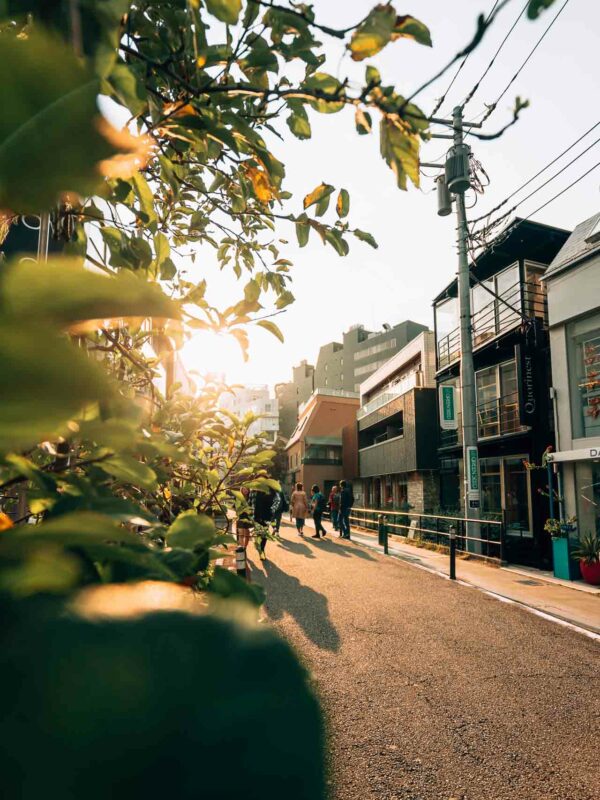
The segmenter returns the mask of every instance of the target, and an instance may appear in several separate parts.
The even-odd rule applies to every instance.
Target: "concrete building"
[[[359,406],[359,394],[340,390],[316,389],[305,404],[301,406],[298,423],[287,444],[288,468],[286,487],[288,492],[298,480],[303,483],[307,491],[316,482],[324,493],[328,494],[333,484],[344,478],[353,481],[357,474],[357,446],[356,413]]]
[[[278,437],[279,427],[279,407],[277,398],[270,395],[268,386],[262,385],[254,387],[245,387],[236,389],[234,394],[227,394],[222,396],[222,406],[236,415],[242,418],[249,412],[260,417],[250,426],[249,431],[250,435],[265,434],[267,442],[274,444]]]
[[[543,279],[547,291],[555,410],[557,423],[556,452],[553,459],[559,470],[564,507],[555,512],[555,516],[576,517],[578,533],[600,532],[600,212],[577,226],[551,264]]]
[[[393,326],[385,325],[383,330],[375,332],[366,330],[363,325],[354,325],[342,335],[342,342],[334,341],[321,346],[315,367],[303,361],[293,369],[293,377],[291,383],[279,384],[276,390],[280,403],[280,429],[283,436],[289,436],[297,420],[299,407],[306,402],[311,393],[317,389],[343,390],[358,393],[361,384],[393,355],[419,334],[428,329],[424,325],[408,320]],[[290,425],[293,417],[294,424]]]
[[[361,496],[364,507],[391,510],[405,509],[407,504],[415,510],[426,513],[435,510],[439,505],[435,363],[435,339],[432,330],[421,333],[375,371],[360,387],[360,408],[358,412],[359,483],[354,494]]]
[[[551,542],[543,527],[548,515],[548,500],[542,494],[546,484],[545,471],[526,469],[526,462],[540,464],[546,447],[555,443],[549,395],[551,383],[547,302],[542,277],[569,236],[570,232],[531,221],[517,219],[516,224],[479,255],[470,268],[473,276],[471,293],[473,354],[475,371],[477,424],[482,518],[504,520],[505,534],[504,558],[511,562],[547,568],[551,565]],[[434,299],[437,379],[438,389],[453,387],[455,394],[454,407],[460,410],[460,336],[456,279]],[[439,440],[440,478],[440,505],[449,512],[464,512],[462,448],[462,419],[458,411],[456,429],[441,430]]]

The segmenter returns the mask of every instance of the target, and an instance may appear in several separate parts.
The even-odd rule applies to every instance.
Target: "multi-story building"
[[[328,493],[333,485],[343,478],[353,480],[357,473],[357,454],[356,413],[359,406],[359,394],[340,390],[316,389],[306,403],[301,406],[298,423],[286,446],[288,461],[288,471],[286,487],[289,491],[297,481],[302,482],[308,492],[313,484],[318,484],[324,493]]]
[[[311,365],[304,361],[294,368],[292,382],[288,384],[278,384],[276,391],[280,401],[281,429],[282,435],[289,435],[298,418],[298,409],[308,398],[314,389],[328,389],[358,392],[360,386],[371,374],[421,332],[427,330],[427,326],[408,320],[395,326],[385,325],[382,331],[374,332],[366,330],[363,325],[355,325],[343,334],[342,342],[330,342],[320,348],[316,366]],[[294,425],[290,425],[293,417]]]
[[[548,501],[543,494],[547,480],[542,470],[527,470],[526,463],[541,463],[544,450],[554,443],[553,419],[549,401],[550,373],[547,302],[542,277],[569,236],[567,231],[530,221],[517,220],[515,224],[476,258],[471,267],[472,340],[475,372],[482,517],[504,519],[506,535],[505,557],[510,561],[542,567],[551,564],[551,545],[542,527],[548,516]],[[460,336],[456,279],[434,299],[437,380],[438,387],[454,386],[456,407],[460,409]],[[459,413],[457,430],[441,430],[439,443],[440,493],[441,506],[449,511],[464,511],[461,421]]]
[[[600,532],[600,212],[577,226],[548,269],[543,280],[547,289],[554,391],[557,427],[556,452],[552,458],[558,466],[561,483],[560,496],[564,497],[564,505],[554,513],[565,518],[576,517],[578,533]]]
[[[403,509],[409,506],[417,511],[428,512],[436,509],[439,504],[438,482],[436,389],[435,374],[435,341],[433,331],[421,333],[375,371],[360,387],[361,404],[358,414],[358,431],[359,485],[355,494],[360,495],[366,508]]]
[[[268,386],[261,385],[254,387],[245,387],[236,389],[235,393],[223,395],[222,406],[236,415],[242,418],[250,412],[258,417],[249,428],[250,435],[265,434],[267,442],[274,444],[278,437],[279,427],[279,407],[277,398],[270,395]]]

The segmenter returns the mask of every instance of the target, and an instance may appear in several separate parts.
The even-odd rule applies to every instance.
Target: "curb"
[[[501,602],[519,607],[541,618],[572,630],[593,640],[600,641],[600,629],[589,628],[557,615],[551,614],[526,603],[509,597],[458,578],[455,583],[478,591]],[[434,568],[415,563],[408,559],[390,552],[389,556],[403,562],[408,566],[420,569],[449,581],[450,579],[448,575]],[[361,538],[361,534],[353,534],[352,542],[365,547],[383,555],[383,551],[375,543],[371,543]]]

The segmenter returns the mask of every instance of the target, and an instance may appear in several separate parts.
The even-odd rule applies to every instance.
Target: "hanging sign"
[[[441,385],[439,388],[439,397],[440,425],[443,430],[457,430],[458,424],[455,401],[456,397],[455,387],[450,385]]]
[[[535,347],[529,342],[524,342],[515,346],[515,351],[517,367],[518,394],[519,404],[519,421],[521,425],[533,425],[539,412],[537,399],[538,395],[536,383],[537,379],[537,371],[536,358],[540,357],[539,352],[536,357]]]

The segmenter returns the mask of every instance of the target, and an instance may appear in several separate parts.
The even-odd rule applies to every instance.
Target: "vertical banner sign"
[[[440,425],[443,430],[456,430],[458,426],[455,398],[455,387],[450,385],[449,386],[441,385],[439,394],[440,418]]]
[[[480,482],[478,456],[478,449],[474,446],[467,447],[467,489],[469,508],[479,508],[480,504]]]
[[[523,425],[533,425],[539,412],[537,400],[537,385],[536,354],[534,345],[529,342],[523,342],[515,346],[515,359],[517,363],[517,381],[519,396],[519,422]],[[537,358],[541,357],[538,352]]]

